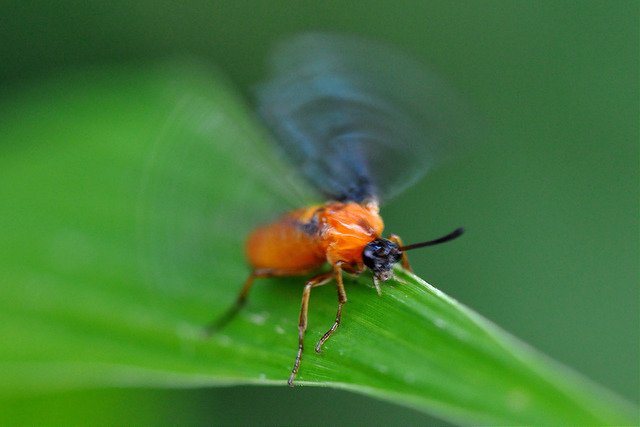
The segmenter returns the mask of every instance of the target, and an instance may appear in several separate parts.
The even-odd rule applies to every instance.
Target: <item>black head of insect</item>
[[[393,275],[393,266],[402,260],[403,252],[409,250],[435,245],[449,241],[458,237],[464,232],[464,228],[459,228],[444,236],[437,239],[403,246],[400,246],[391,240],[380,238],[374,240],[365,246],[362,256],[364,264],[373,271],[374,279],[374,283],[379,293],[379,282],[389,280]]]
[[[372,241],[365,246],[362,256],[364,264],[373,272],[375,281],[385,281],[392,277],[392,273],[393,265],[402,259],[402,252],[399,245],[387,239],[380,238]]]

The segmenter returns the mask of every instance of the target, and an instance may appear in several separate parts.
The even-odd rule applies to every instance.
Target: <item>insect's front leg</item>
[[[342,267],[342,271],[352,275],[359,275],[364,272],[365,268],[364,264],[359,264],[355,263],[357,264],[342,264],[341,269]]]

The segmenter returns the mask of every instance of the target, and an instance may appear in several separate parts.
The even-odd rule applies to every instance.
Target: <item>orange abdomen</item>
[[[246,244],[246,252],[248,260],[252,267],[257,269],[264,268],[298,271],[317,268],[326,262],[326,256],[316,236],[304,231],[301,225],[309,221],[317,207],[312,207],[295,210],[287,214],[275,222],[258,228],[251,233]]]
[[[333,264],[343,262],[352,265],[362,265],[362,252],[365,246],[381,234],[384,226],[376,204],[367,204],[331,202],[324,205],[298,209],[285,215],[275,222],[258,228],[249,236],[246,247],[248,261],[254,269],[273,269],[293,271],[299,271],[317,268],[326,262]]]

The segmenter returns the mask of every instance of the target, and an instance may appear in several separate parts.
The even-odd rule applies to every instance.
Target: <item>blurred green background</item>
[[[412,260],[419,275],[536,348],[636,403],[640,399],[638,290],[639,180],[638,1],[399,1],[357,2],[227,1],[178,3],[165,1],[115,2],[3,2],[0,8],[0,102],[7,103],[24,96],[46,79],[122,64],[153,64],[176,57],[197,57],[219,68],[245,93],[262,75],[266,51],[276,37],[299,31],[320,30],[354,33],[389,41],[421,58],[454,86],[483,119],[486,129],[479,144],[466,156],[439,169],[383,209],[388,229],[410,241],[432,237],[462,224],[469,232],[460,243],[414,254]],[[233,423],[296,424],[310,422],[355,424],[378,423],[424,424],[432,421],[419,413],[338,391],[315,389],[238,388],[191,390],[97,390],[5,399],[0,420],[121,423]],[[29,160],[29,147],[12,147],[13,140],[0,141],[2,156],[10,155],[16,169]],[[0,120],[15,113],[2,107]],[[240,401],[251,403],[250,413]]]

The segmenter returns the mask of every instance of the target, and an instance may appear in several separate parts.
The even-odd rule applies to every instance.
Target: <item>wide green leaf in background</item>
[[[285,166],[269,154],[267,137],[237,94],[208,68],[187,64],[141,68],[74,72],[34,87],[1,104],[0,140],[12,142],[1,147],[0,189],[3,242],[0,255],[3,285],[0,301],[0,397],[91,387],[128,386],[190,386],[236,384],[285,384],[295,351],[301,279],[266,280],[255,287],[245,311],[220,334],[210,339],[202,338],[202,326],[230,304],[247,272],[242,253],[243,233],[258,221],[295,201],[296,183]],[[465,423],[558,424],[633,424],[634,407],[535,352],[418,278],[398,270],[398,281],[385,285],[382,297],[377,296],[367,275],[347,283],[348,301],[342,326],[320,355],[306,351],[297,383],[325,385],[356,391],[428,412],[449,421]],[[330,324],[335,312],[335,292],[328,286],[313,291],[307,340],[314,343]],[[279,178],[275,186],[266,182],[269,175]]]

